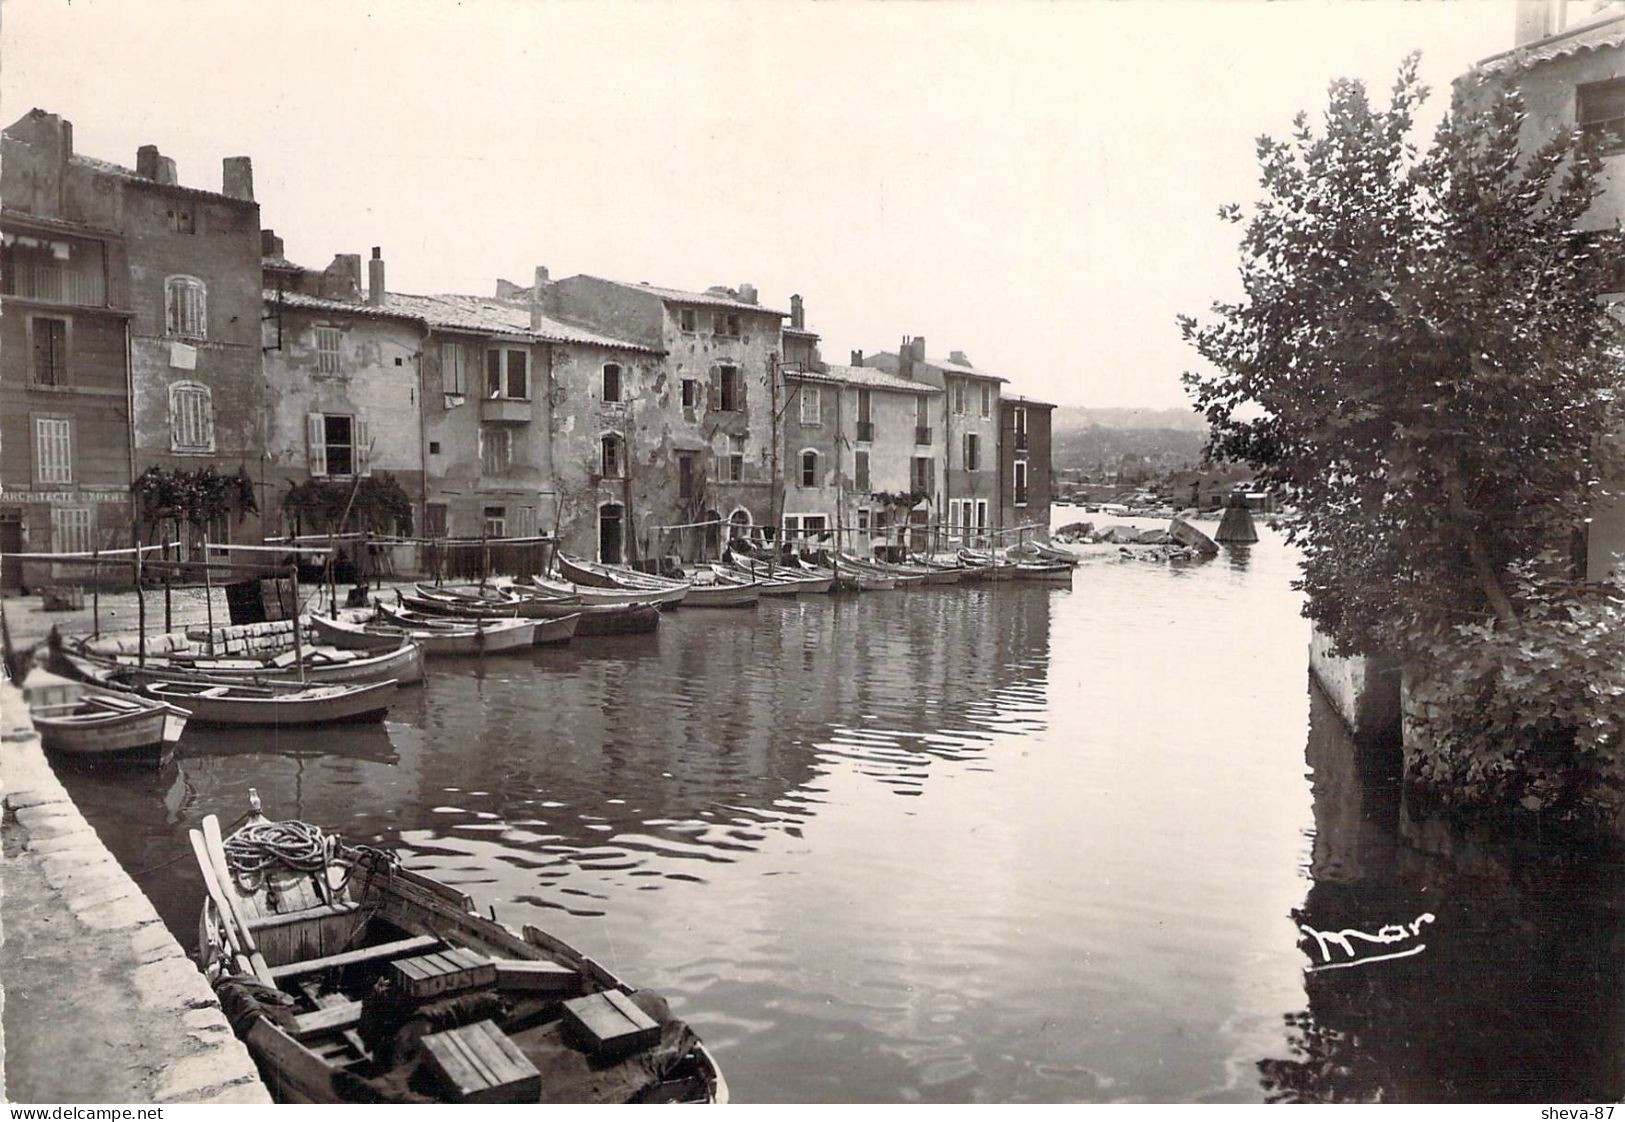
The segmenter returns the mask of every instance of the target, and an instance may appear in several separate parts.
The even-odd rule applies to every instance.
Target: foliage
[[[1625,681],[1625,659],[1593,666],[1591,640],[1553,621],[1592,618],[1602,609],[1596,595],[1550,589],[1568,567],[1551,546],[1567,546],[1618,465],[1618,449],[1594,437],[1620,428],[1613,321],[1596,297],[1608,289],[1617,232],[1581,236],[1582,219],[1598,192],[1596,155],[1573,135],[1561,135],[1526,156],[1519,147],[1524,110],[1517,92],[1476,78],[1464,80],[1425,154],[1409,141],[1415,109],[1424,97],[1413,56],[1404,63],[1387,108],[1374,108],[1360,82],[1337,81],[1320,132],[1300,113],[1290,142],[1258,141],[1263,193],[1242,236],[1242,300],[1215,304],[1212,323],[1181,318],[1182,333],[1216,372],[1186,374],[1185,383],[1210,424],[1209,455],[1245,462],[1298,512],[1287,532],[1302,549],[1306,612],[1344,653],[1394,653],[1441,681],[1434,698],[1452,762],[1432,769],[1435,780],[1464,783],[1464,801],[1511,789],[1479,778],[1550,758],[1559,736],[1547,718],[1620,740],[1605,710]],[[1569,757],[1577,768],[1588,749],[1582,732]],[[1220,217],[1240,223],[1240,207],[1226,207]]]
[[[253,483],[242,466],[232,475],[220,475],[211,464],[198,469],[165,469],[150,467],[135,480],[131,488],[141,522],[153,522],[160,518],[175,517],[200,528],[223,514],[235,512],[239,520],[258,509]]]
[[[930,491],[909,490],[894,492],[872,492],[872,498],[880,503],[889,510],[911,510],[920,503],[930,498]]]
[[[291,488],[282,501],[283,510],[294,517],[311,532],[341,532],[346,525],[361,531],[383,534],[411,534],[413,525],[413,504],[393,474],[382,472],[374,475],[361,477],[353,484],[314,478]],[[346,509],[350,512],[348,520],[344,522]]]

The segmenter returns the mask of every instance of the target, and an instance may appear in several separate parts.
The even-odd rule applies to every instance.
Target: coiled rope
[[[253,823],[245,826],[223,843],[228,867],[239,888],[246,893],[254,893],[263,883],[267,870],[278,865],[300,873],[318,873],[330,866],[345,868],[345,881],[332,887],[335,892],[342,890],[357,859],[372,868],[393,866],[398,860],[394,854],[363,845],[344,847],[340,835],[325,833],[320,827],[297,820]],[[350,854],[340,855],[345,848]]]

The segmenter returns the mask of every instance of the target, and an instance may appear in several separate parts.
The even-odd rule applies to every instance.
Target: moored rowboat
[[[729,1094],[723,1076],[705,1046],[656,994],[634,989],[573,947],[532,926],[519,934],[477,913],[472,900],[456,889],[399,866],[393,854],[347,843],[301,822],[269,823],[255,810],[243,828],[222,843],[213,815],[193,842],[209,893],[201,909],[198,946],[201,966],[276,1099],[283,1102],[724,1102]]]
[[[243,685],[213,685],[206,683],[154,681],[141,687],[145,695],[189,709],[194,724],[205,725],[291,726],[381,720],[392,702],[397,687],[394,681],[361,685],[332,685],[292,691],[279,690]]]
[[[324,641],[336,646],[354,649],[370,649],[369,644],[385,641],[399,642],[405,639],[421,645],[427,654],[480,656],[528,648],[533,645],[536,621],[517,619],[476,620],[465,624],[423,628],[384,623],[363,623],[317,615],[312,617],[313,626]]]
[[[34,726],[48,751],[85,760],[100,762],[157,758],[180,737],[190,713],[165,702],[123,694],[75,682],[36,667],[23,680],[22,687]]]

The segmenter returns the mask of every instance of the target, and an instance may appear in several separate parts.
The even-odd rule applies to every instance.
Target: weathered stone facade
[[[1010,527],[1032,526],[1031,530],[1017,531],[1016,538],[1048,538],[1053,492],[1051,473],[1051,421],[1055,405],[1020,396],[1001,398],[998,447],[1000,499],[996,520],[999,525]]]
[[[564,418],[573,428],[560,436],[570,453],[560,458],[563,501],[570,502],[567,461],[577,463],[592,451],[580,437],[597,439],[623,421],[628,475],[620,480],[619,494],[604,494],[603,478],[577,501],[576,511],[597,510],[602,529],[593,556],[604,557],[609,523],[619,510],[627,561],[675,553],[692,558],[715,548],[716,532],[667,529],[720,518],[740,528],[772,524],[775,518],[774,407],[781,394],[781,312],[760,306],[750,285],[697,293],[577,276],[540,284],[543,306],[549,314],[631,342],[661,360],[637,365],[622,408],[606,413],[603,402],[566,410]],[[558,379],[563,401],[590,401],[603,372],[599,369],[573,367]],[[567,550],[583,546],[579,528],[566,539]]]

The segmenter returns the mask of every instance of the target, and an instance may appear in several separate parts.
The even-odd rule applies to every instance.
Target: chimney
[[[755,304],[759,301],[756,287],[752,284],[748,283],[743,283],[739,286],[738,293],[738,298],[741,302],[749,304]]]
[[[852,350],[850,353],[850,365],[854,367],[863,367],[864,353],[862,350]]]
[[[158,148],[154,145],[148,144],[140,147],[137,152],[136,169],[138,176],[151,180],[157,180],[159,176],[158,167],[160,156]]]
[[[913,378],[913,353],[910,338],[905,335],[899,345],[898,360],[898,374],[905,378]]]
[[[157,167],[156,182],[168,185],[178,185],[178,174],[175,162],[172,158],[159,156],[157,160]]]
[[[917,363],[922,363],[926,362],[925,339],[922,335],[921,337],[915,337],[911,342],[912,358]]]
[[[1515,11],[1514,47],[1521,47],[1554,34],[1564,29],[1566,11],[1564,0],[1517,0]]]
[[[360,256],[356,254],[336,254],[330,264],[324,271],[321,279],[320,294],[323,298],[339,300],[355,301],[360,299]]]
[[[385,264],[381,256],[381,247],[374,246],[371,252],[371,257],[368,263],[368,289],[367,304],[381,306],[385,299]]]
[[[261,229],[261,257],[268,257],[285,258],[284,240],[276,235],[273,229]]]
[[[223,158],[222,193],[230,197],[247,201],[254,201],[253,178],[251,158],[246,156],[236,156]]]
[[[790,327],[797,329],[804,329],[805,325],[803,298],[798,294],[790,296]]]
[[[539,331],[544,313],[544,297],[549,284],[549,270],[544,266],[535,266],[533,277],[533,284],[529,293],[529,303],[530,325],[532,331]]]
[[[957,364],[969,367],[973,365],[963,351],[959,350],[954,350],[950,352],[950,361]]]

